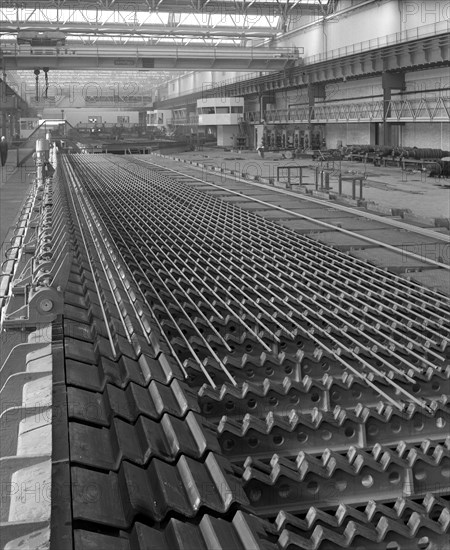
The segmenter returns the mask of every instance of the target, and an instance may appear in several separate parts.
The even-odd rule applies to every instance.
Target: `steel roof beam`
[[[89,10],[122,10],[129,11],[191,13],[218,14],[230,14],[234,13],[267,16],[279,16],[285,14],[289,11],[298,15],[315,15],[319,17],[323,15],[323,8],[327,6],[327,0],[323,0],[322,6],[318,3],[304,3],[306,0],[289,0],[277,1],[261,0],[256,1],[248,0],[200,0],[195,2],[188,0],[69,0],[46,1],[39,0],[22,0],[3,3],[9,9],[31,9],[35,10],[62,9],[71,8]]]
[[[64,32],[70,40],[70,35],[88,34],[97,35],[107,35],[111,34],[141,37],[152,36],[156,35],[161,36],[184,36],[188,35],[197,36],[217,37],[244,38],[264,38],[277,35],[277,30],[273,28],[263,27],[253,27],[249,29],[237,26],[222,27],[218,26],[214,28],[204,27],[200,27],[192,25],[182,25],[175,27],[169,27],[163,24],[157,25],[156,24],[137,26],[130,26],[119,23],[114,24],[69,23],[64,25],[60,22],[34,22],[30,21],[24,24],[8,24],[2,23],[0,34],[14,34],[20,31],[28,31],[45,32],[51,30],[56,30]]]

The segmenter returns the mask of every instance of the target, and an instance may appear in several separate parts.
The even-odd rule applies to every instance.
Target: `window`
[[[216,113],[219,114],[228,114],[230,112],[230,108],[228,107],[216,107]]]
[[[31,130],[37,127],[38,123],[37,121],[31,120],[21,120],[20,125],[21,123],[21,129],[24,130]]]
[[[125,123],[129,123],[129,116],[118,116],[117,119],[117,123],[121,123],[121,124]]]
[[[243,106],[232,106],[231,109],[231,113],[243,113]]]

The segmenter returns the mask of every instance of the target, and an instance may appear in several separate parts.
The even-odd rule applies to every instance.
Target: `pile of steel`
[[[182,178],[133,158],[102,155],[73,155],[62,157],[54,189],[60,188],[52,217],[57,222],[64,212],[72,261],[64,293],[64,307],[53,322],[54,338],[61,344],[59,386],[64,389],[59,439],[55,437],[53,524],[55,549],[68,541],[77,550],[88,548],[181,550],[187,548],[236,550],[446,548],[450,532],[450,440],[448,436],[450,386],[449,343],[450,303],[441,295],[373,266],[194,188]]]

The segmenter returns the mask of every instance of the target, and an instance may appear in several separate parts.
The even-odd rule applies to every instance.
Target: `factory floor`
[[[450,179],[429,177],[417,170],[409,170],[404,172],[398,167],[377,167],[370,164],[365,165],[359,162],[337,161],[334,165],[335,170],[341,170],[344,177],[361,175],[365,176],[363,192],[364,199],[371,201],[383,208],[410,209],[415,215],[426,218],[450,218]],[[272,177],[276,179],[278,166],[296,165],[303,166],[303,184],[309,189],[315,189],[315,168],[321,164],[309,159],[284,159],[280,153],[266,152],[263,159],[254,151],[227,151],[220,148],[205,148],[201,151],[177,153],[177,157],[184,159],[188,158],[207,165],[214,165],[240,172],[245,172],[267,178]],[[351,195],[351,182],[343,181],[343,194]],[[333,191],[337,191],[337,178],[332,175],[330,185]]]
[[[10,150],[8,156],[7,162],[5,166],[0,168],[0,241],[1,245],[0,254],[0,265],[5,259],[5,253],[8,248],[19,212],[23,203],[30,190],[30,183],[32,183],[34,175],[34,166],[30,160],[25,166],[17,168],[15,151]],[[16,345],[26,342],[27,338],[27,334],[19,331],[11,331],[0,335],[0,366],[1,366],[11,350]]]
[[[23,203],[25,198],[29,191],[29,187],[33,180],[35,168],[31,160],[21,167],[16,167],[16,156],[14,150],[10,150],[8,156],[7,162],[5,166],[0,168],[0,243],[2,243],[2,262],[4,258],[4,247],[9,240],[8,235],[12,227],[13,227],[20,208]]]
[[[418,171],[402,172],[401,168],[393,167],[376,167],[370,164],[366,165],[358,162],[343,161],[335,163],[336,169],[341,169],[344,175],[366,175],[363,192],[364,199],[371,201],[383,208],[410,209],[414,214],[427,218],[450,218],[450,178],[437,178],[427,177]],[[295,165],[303,166],[303,183],[309,190],[314,188],[314,169],[318,163],[308,159],[283,159],[280,153],[266,152],[263,160],[255,151],[227,151],[220,148],[205,148],[201,151],[176,153],[176,157],[194,160],[203,164],[220,166],[241,172],[276,178],[278,166]],[[18,169],[15,165],[15,151],[10,151],[7,165],[0,170],[0,244],[4,242],[15,220],[32,180],[34,168],[31,161]],[[343,194],[351,195],[351,183],[343,181]],[[330,185],[335,191],[337,183],[332,176]]]

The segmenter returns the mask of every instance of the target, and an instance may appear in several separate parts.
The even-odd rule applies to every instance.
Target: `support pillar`
[[[50,143],[48,139],[37,139],[36,142],[36,148],[35,152],[36,154],[35,161],[37,178],[38,185],[43,185],[44,181],[45,171],[45,165],[49,159]]]
[[[405,79],[405,74],[402,72],[389,72],[387,71],[382,73],[383,103],[383,125],[382,136],[380,136],[381,145],[392,145],[391,124],[388,120],[391,113],[390,101],[391,101],[392,90],[406,90]]]
[[[260,119],[261,121],[265,120],[265,113],[267,109],[267,105],[270,104],[275,103],[275,95],[272,91],[268,93],[263,93],[259,95],[260,115]]]
[[[308,103],[309,107],[308,112],[308,121],[307,128],[305,132],[305,148],[311,147],[312,140],[313,122],[315,117],[314,112],[315,98],[326,99],[325,90],[325,84],[321,83],[316,83],[314,84],[308,84]]]
[[[0,94],[1,93],[0,101],[1,121],[1,134],[8,138],[7,129],[7,113],[6,108],[7,102],[6,104],[7,99],[6,90],[6,73],[3,67],[1,86]]]

